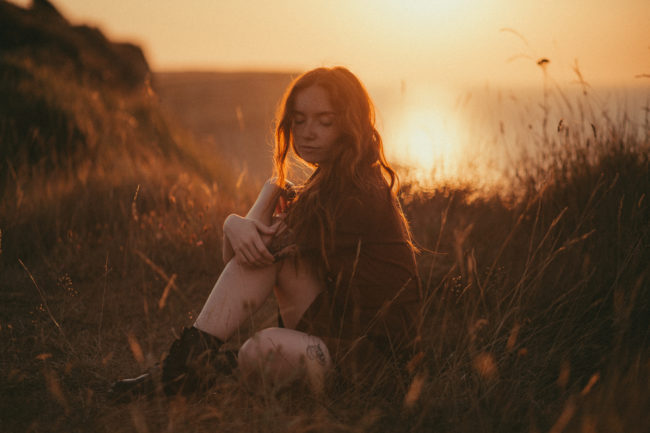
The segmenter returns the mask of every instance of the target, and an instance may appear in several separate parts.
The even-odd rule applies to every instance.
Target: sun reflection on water
[[[450,123],[449,119],[445,119],[439,111],[430,108],[414,108],[406,110],[395,132],[394,142],[396,145],[391,148],[391,154],[399,164],[409,167],[409,177],[422,183],[429,181],[432,175],[444,178],[453,178],[458,176],[458,165],[461,154],[460,143],[457,131]]]
[[[534,88],[524,88],[504,93],[499,89],[476,89],[454,97],[447,92],[429,88],[416,87],[413,92],[407,93],[403,84],[400,91],[381,95],[377,105],[382,122],[380,127],[388,160],[398,170],[401,180],[424,189],[435,189],[441,186],[466,186],[478,190],[506,190],[515,187],[520,175],[531,174],[556,160],[562,152],[570,152],[572,146],[591,140],[604,128],[617,122],[627,125],[632,134],[642,138],[646,132],[645,108],[647,100],[632,89],[605,89],[600,92],[610,97],[611,102],[602,97],[586,96],[577,90],[568,90],[563,94],[569,107],[555,103],[546,107],[542,92]],[[621,99],[626,102],[620,107],[615,103]]]
[[[398,167],[401,178],[405,181],[417,184],[422,187],[434,187],[439,184],[465,181],[467,174],[463,168],[467,159],[467,155],[461,119],[441,101],[432,98],[425,100],[412,102],[408,101],[398,105],[394,104],[391,111],[386,113],[384,133],[387,156],[390,162]]]

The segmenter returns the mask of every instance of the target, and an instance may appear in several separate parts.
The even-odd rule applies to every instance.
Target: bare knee
[[[272,336],[275,330],[281,328],[267,328],[256,333],[252,337],[245,341],[239,350],[238,357],[240,369],[246,374],[250,374],[254,371],[256,372],[264,367],[264,360],[269,358],[275,352],[279,351],[279,347],[274,342]]]
[[[257,333],[243,344],[239,352],[239,363],[240,369],[245,379],[250,382],[257,382],[260,378],[264,382],[270,381],[273,386],[282,386],[298,380],[306,379],[308,384],[313,391],[320,392],[324,385],[325,376],[331,365],[329,351],[321,339],[300,332],[282,328],[267,328]]]

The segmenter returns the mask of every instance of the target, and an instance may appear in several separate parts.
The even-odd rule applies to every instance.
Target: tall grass
[[[571,132],[560,123],[556,133],[532,131],[531,137],[543,152],[531,152],[537,156],[520,162],[511,181],[512,189],[475,196],[471,188],[452,189],[444,187],[429,193],[416,193],[405,197],[417,240],[433,252],[421,259],[421,271],[429,294],[424,311],[430,363],[428,393],[423,394],[419,425],[454,431],[640,431],[649,423],[641,408],[648,403],[648,350],[650,322],[650,292],[647,285],[650,268],[648,194],[650,190],[648,124],[638,125],[625,116],[620,123],[596,122],[596,111],[584,112],[557,89],[551,95],[562,101],[563,106],[542,106],[542,128],[547,128],[549,112],[560,118],[577,114],[589,128]]]
[[[591,143],[571,141],[573,158],[561,153],[544,162],[544,183],[532,166],[516,195],[477,193],[471,189],[441,187],[434,191],[404,190],[402,198],[416,239],[424,251],[419,260],[424,289],[423,318],[424,359],[418,374],[402,382],[398,400],[377,391],[390,379],[387,372],[367,387],[338,388],[325,397],[310,397],[298,392],[267,389],[252,394],[236,377],[226,378],[207,394],[187,399],[168,399],[158,395],[126,405],[111,405],[104,393],[109,382],[117,376],[132,374],[157,361],[181,325],[190,323],[220,271],[220,224],[227,212],[246,209],[254,191],[222,192],[179,162],[157,161],[130,171],[96,170],[84,177],[80,168],[57,167],[53,172],[14,167],[4,189],[0,217],[2,233],[2,342],[3,388],[1,404],[3,431],[46,430],[177,431],[472,431],[641,431],[647,423],[649,298],[648,283],[648,142],[614,132]],[[273,308],[269,306],[253,319],[250,329],[272,323]]]
[[[3,154],[0,199],[0,430],[5,431],[162,431],[341,432],[612,431],[643,432],[650,425],[649,338],[650,323],[649,188],[648,134],[630,134],[626,123],[600,121],[579,106],[570,106],[588,126],[576,132],[553,126],[546,109],[526,121],[546,128],[532,130],[530,139],[549,151],[516,166],[509,191],[476,191],[470,186],[440,186],[429,192],[405,185],[401,198],[421,251],[419,264],[423,286],[422,325],[423,359],[409,377],[396,378],[389,369],[365,384],[334,385],[324,396],[313,396],[296,388],[281,390],[264,386],[254,391],[241,384],[238,376],[226,377],[203,396],[168,398],[159,393],[127,404],[112,404],[105,395],[109,383],[117,377],[134,374],[158,361],[181,326],[191,323],[221,270],[221,223],[228,212],[244,212],[256,194],[217,160],[199,152],[190,139],[159,112],[155,94],[147,86],[128,92],[73,79],[66,71],[4,56],[5,89],[21,85],[45,111],[56,116],[21,125],[0,118]],[[255,329],[274,324],[276,312],[271,300],[230,343],[234,346]],[[559,93],[549,100],[565,101]],[[386,394],[389,383],[396,392]]]

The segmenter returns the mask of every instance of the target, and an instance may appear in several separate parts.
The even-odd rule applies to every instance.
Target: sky
[[[483,102],[476,94],[516,94],[520,99],[525,91],[538,93],[552,80],[562,89],[582,89],[577,84],[576,66],[595,92],[600,111],[614,113],[619,100],[635,99],[638,106],[624,109],[633,118],[645,115],[639,104],[647,104],[650,83],[650,61],[650,0],[184,0],[50,0],[71,23],[98,26],[111,40],[132,42],[141,46],[154,72],[200,70],[301,72],[320,66],[345,65],[365,83],[377,108],[378,124],[389,158],[411,169],[411,177],[430,183],[433,171],[437,179],[466,179],[469,171],[478,182],[490,182],[501,168],[512,164],[507,146],[520,145],[513,139],[504,140],[497,133],[506,123],[513,136],[522,131],[529,135],[529,125],[542,115],[536,110],[518,118],[525,106],[539,109],[539,102],[516,103],[512,112],[498,112],[508,104]],[[474,114],[465,107],[469,99],[482,110]],[[549,60],[544,70],[536,64],[542,57]],[[32,0],[10,0],[25,7]]]
[[[572,69],[577,62],[585,78],[592,84],[635,84],[645,80],[634,76],[650,72],[650,0],[262,0],[83,0],[52,0],[53,4],[72,22],[98,26],[110,39],[135,42],[143,48],[153,70],[280,70],[301,71],[324,65],[343,64],[374,85],[403,82],[434,82],[439,85],[460,88],[475,85],[512,85],[539,82],[541,73],[535,62],[542,57],[549,58],[548,72],[561,83],[576,79]],[[16,4],[28,5],[31,0],[12,0]]]

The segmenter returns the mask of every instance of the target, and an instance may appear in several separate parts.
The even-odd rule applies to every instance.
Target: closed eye
[[[292,119],[292,123],[295,125],[299,125],[303,124],[306,120],[306,118],[304,115],[300,114],[294,114]]]
[[[328,127],[333,125],[334,124],[335,116],[333,113],[326,113],[328,114],[323,114],[319,116],[319,123],[324,126]]]

